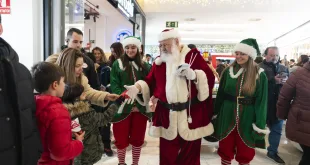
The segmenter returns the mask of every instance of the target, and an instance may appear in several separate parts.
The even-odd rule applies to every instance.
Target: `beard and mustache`
[[[175,44],[177,43],[173,43],[171,47],[171,53],[169,53],[166,51],[162,51],[161,53],[161,57],[162,61],[166,63],[167,64],[176,64],[180,62],[180,52],[177,45]]]

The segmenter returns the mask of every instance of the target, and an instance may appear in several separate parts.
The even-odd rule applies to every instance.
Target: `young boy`
[[[74,158],[78,156],[83,150],[83,145],[82,141],[84,138],[85,131],[79,135],[80,134],[75,133],[76,140],[72,140],[71,123],[71,119],[68,110],[64,107],[60,98],[63,95],[65,86],[64,79],[65,75],[61,68],[53,64],[45,62],[41,62],[41,63],[34,65],[32,69],[32,75],[34,80],[35,90],[41,94],[36,96],[36,111],[37,123],[39,128],[41,140],[43,145],[43,152],[40,159],[38,161],[38,165],[55,165],[53,164],[62,165],[68,165],[72,164]]]

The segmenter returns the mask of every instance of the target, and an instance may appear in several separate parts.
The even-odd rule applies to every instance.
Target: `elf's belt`
[[[255,97],[249,97],[239,96],[235,96],[225,93],[224,94],[224,99],[227,100],[235,102],[237,102],[238,105],[251,105],[255,103]]]
[[[189,101],[182,103],[174,103],[170,104],[162,101],[161,100],[157,101],[163,106],[168,109],[174,111],[182,111],[186,109],[188,109],[189,105]],[[191,105],[192,105],[196,104],[200,102],[196,96],[195,98],[191,100]]]

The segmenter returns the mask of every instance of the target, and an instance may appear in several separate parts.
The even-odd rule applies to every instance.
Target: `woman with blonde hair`
[[[213,136],[219,140],[219,146],[218,153],[221,159],[223,165],[230,165],[232,160],[235,158],[240,165],[248,165],[253,159],[255,155],[255,147],[265,148],[265,142],[264,138],[268,131],[265,127],[266,125],[267,103],[268,89],[268,83],[267,78],[263,70],[258,67],[254,60],[259,53],[260,55],[258,45],[255,39],[245,39],[235,46],[234,52],[237,59],[229,67],[224,70],[221,78],[215,105],[215,112],[214,116],[215,120],[215,132]]]
[[[65,83],[68,84],[72,84],[77,83],[83,85],[86,98],[88,100],[93,104],[104,107],[108,105],[108,101],[114,101],[120,96],[115,94],[111,94],[107,92],[95,90],[89,86],[87,77],[83,74],[83,68],[85,64],[84,65],[83,58],[83,54],[77,49],[71,48],[67,48],[61,53],[56,62],[57,66],[58,65],[64,70],[65,74]]]

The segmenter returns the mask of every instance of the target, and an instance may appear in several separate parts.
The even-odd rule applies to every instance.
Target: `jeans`
[[[308,146],[307,146],[300,144],[300,145],[303,150],[303,155],[301,160],[299,164],[300,165],[310,165],[310,147]]]
[[[283,122],[285,122],[282,120],[278,120],[277,122],[269,126],[270,132],[268,140],[269,140],[269,147],[267,149],[269,153],[269,154],[274,155],[278,153],[278,149],[282,133]]]

